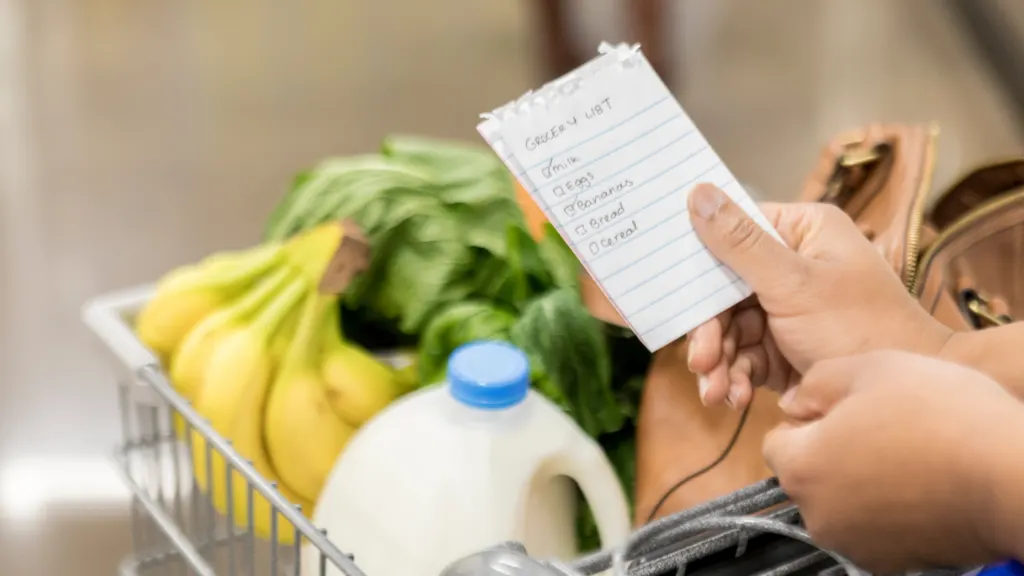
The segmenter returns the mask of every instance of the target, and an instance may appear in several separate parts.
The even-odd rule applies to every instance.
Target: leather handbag
[[[938,134],[936,127],[925,125],[874,124],[838,136],[826,145],[802,191],[800,200],[832,203],[847,212],[887,260],[904,284],[937,319],[957,330],[980,329],[1024,317],[1024,159],[1002,161],[976,169],[959,180],[929,206]],[[709,409],[700,405],[695,376],[686,369],[685,340],[658,351],[649,370],[641,402],[637,434],[636,524],[686,509],[770,476],[760,452],[764,434],[783,419],[772,394],[757,392],[747,414],[740,415],[724,407]],[[595,285],[583,282],[583,298],[596,316],[610,322],[622,322]]]
[[[874,124],[840,136],[827,145],[815,170],[802,192],[802,200],[834,203],[850,215],[867,237],[873,241],[903,281],[905,286],[934,317],[956,330],[980,329],[1010,322],[1014,317],[1024,318],[1024,214],[1024,157],[996,162],[972,170],[939,195],[929,198],[939,130],[932,126]]]

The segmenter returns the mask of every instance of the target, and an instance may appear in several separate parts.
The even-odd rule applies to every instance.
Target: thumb
[[[788,417],[800,421],[813,421],[824,417],[841,401],[849,395],[852,390],[857,372],[856,360],[852,358],[840,358],[820,362],[812,366],[805,374],[800,383],[787,390],[779,400],[779,406]]]
[[[807,424],[797,425],[786,423],[780,424],[766,434],[762,446],[763,458],[770,469],[780,480],[786,489],[790,478],[801,476],[801,472],[813,461],[813,446],[819,423],[813,422]],[[786,492],[791,498],[797,495]]]
[[[688,203],[692,224],[697,235],[711,253],[751,286],[755,294],[770,290],[782,280],[794,281],[802,263],[798,255],[766,231],[762,226],[771,227],[766,218],[760,217],[761,225],[721,190],[709,184],[700,184],[689,194]]]

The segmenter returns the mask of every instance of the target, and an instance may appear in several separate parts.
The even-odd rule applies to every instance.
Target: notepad
[[[774,229],[665,86],[637,46],[601,44],[599,56],[574,71],[486,115],[477,130],[513,172],[643,344],[652,352],[675,340],[750,295],[751,289],[731,270],[712,256],[693,232],[687,208],[688,194],[696,184],[706,182],[718,186],[774,236]]]

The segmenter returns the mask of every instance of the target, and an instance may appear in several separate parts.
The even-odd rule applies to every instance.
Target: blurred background
[[[106,359],[78,319],[81,304],[106,291],[151,281],[167,270],[218,249],[251,245],[294,173],[326,156],[375,150],[384,134],[403,132],[476,140],[476,116],[541,83],[576,57],[589,58],[599,41],[643,41],[685,107],[732,169],[764,198],[792,199],[825,140],[835,132],[872,120],[939,122],[941,129],[937,187],[979,162],[1024,152],[1020,91],[1024,54],[1008,47],[1013,41],[1024,47],[1024,3],[1014,0],[967,0],[968,8],[939,0],[685,0],[656,3],[645,0],[508,1],[178,0],[0,0],[0,560],[4,574],[111,574],[132,543],[126,494],[106,460],[120,436],[116,396]]]

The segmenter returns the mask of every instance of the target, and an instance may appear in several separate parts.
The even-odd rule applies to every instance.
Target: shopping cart
[[[113,357],[123,425],[123,443],[115,454],[117,466],[132,494],[133,552],[120,566],[122,576],[195,574],[201,576],[336,574],[364,576],[355,559],[344,552],[304,516],[304,512],[281,496],[273,483],[264,478],[173,389],[156,358],[137,340],[131,328],[136,314],[153,292],[146,286],[100,297],[84,306],[83,319]],[[798,509],[788,501],[775,479],[770,479],[642,527],[620,551],[591,553],[566,565],[544,564],[555,574],[587,576],[615,569],[630,576],[695,575],[766,576],[864,574],[842,557],[816,547],[801,527]],[[207,472],[216,452],[225,459],[228,478],[235,471],[245,478],[247,510],[251,510],[257,493],[267,499],[276,511],[271,520],[269,541],[255,536],[250,513],[247,527],[238,529],[234,520],[232,482],[227,482],[227,513],[218,515],[209,497],[198,489],[190,469],[193,430],[203,437]],[[180,442],[171,425],[176,414],[187,423]],[[280,536],[289,524],[295,529],[294,543],[285,545]],[[966,574],[966,570],[931,572],[926,576]],[[302,561],[314,558],[317,564],[303,567]]]

